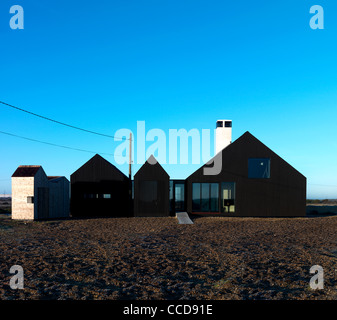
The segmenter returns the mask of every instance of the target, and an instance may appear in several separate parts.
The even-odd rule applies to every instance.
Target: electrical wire
[[[17,110],[43,119],[54,123],[68,127],[74,129],[93,134],[106,137],[115,139],[120,140],[131,140],[123,136],[123,138],[105,134],[104,133],[100,133],[95,131],[89,130],[75,126],[59,121],[40,115],[32,112],[15,106],[2,101],[0,101],[0,104],[4,105]]]
[[[35,139],[29,138],[22,136],[6,132],[2,131],[0,131],[0,134],[2,134],[10,136],[27,140],[44,144],[58,147],[72,150],[90,153],[96,154],[98,153],[104,155],[108,155],[113,156],[122,157],[124,156],[107,153],[101,153],[93,151],[82,149],[65,146],[47,142]]]

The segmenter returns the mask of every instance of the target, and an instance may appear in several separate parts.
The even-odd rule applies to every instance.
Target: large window
[[[201,186],[201,211],[204,212],[210,211],[210,184],[206,183],[202,183]]]
[[[235,183],[233,182],[222,182],[221,185],[221,212],[224,213],[234,213],[235,211]]]
[[[268,158],[252,158],[248,159],[248,178],[259,178],[266,179],[270,178],[270,159]]]
[[[214,183],[213,183],[211,184],[210,185],[210,211],[213,212],[219,211],[219,185]]]
[[[193,183],[192,186],[192,211],[199,212],[201,211],[201,184],[199,183]]]
[[[219,212],[219,187],[218,183],[192,183],[192,211],[197,212]]]

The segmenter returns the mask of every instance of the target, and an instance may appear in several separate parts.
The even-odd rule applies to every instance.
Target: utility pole
[[[130,131],[129,146],[129,201],[128,210],[130,215],[134,214],[133,213],[133,208],[132,191],[132,134]]]
[[[129,178],[131,182],[131,178],[132,170],[131,172],[132,158],[132,134],[130,131],[129,151]]]

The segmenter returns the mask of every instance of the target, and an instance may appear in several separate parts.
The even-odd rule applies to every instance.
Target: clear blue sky
[[[158,127],[168,133],[169,129],[214,129],[216,119],[233,119],[233,140],[248,130],[308,178],[308,198],[337,198],[337,11],[337,1],[314,1],[306,0],[258,1],[152,0],[104,0],[99,2],[72,0],[0,0],[0,100],[48,117],[77,126],[110,134],[121,128],[129,128],[135,132],[137,121],[145,120],[147,130]],[[41,164],[48,175],[63,175],[67,177],[90,158],[92,154],[57,148],[0,134],[0,193],[11,193],[10,177],[19,164]],[[113,153],[117,143],[110,139],[84,133],[48,122],[0,105],[0,130],[53,143],[100,152]],[[325,13],[325,30],[313,30],[309,28],[310,7],[317,4],[323,6]],[[25,16],[24,30],[11,30],[9,8],[13,5],[23,5]],[[172,178],[185,178],[199,166],[187,165],[164,165]],[[128,166],[121,166],[122,171],[127,174]],[[114,164],[113,157],[105,157]],[[134,166],[134,172],[140,167]]]

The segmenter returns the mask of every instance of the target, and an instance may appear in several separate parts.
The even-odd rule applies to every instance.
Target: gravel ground
[[[269,299],[273,300],[316,299],[328,300],[337,298],[337,274],[335,275],[337,255],[337,216],[304,218],[196,218],[193,225],[178,225],[176,218],[119,218],[22,222],[10,220],[6,215],[0,222],[0,300],[17,299],[35,300],[40,299],[86,299],[93,300],[104,299],[205,299],[216,300]],[[14,290],[9,287],[10,274],[9,270],[12,265],[21,265],[24,270],[24,290]],[[309,271],[314,264],[324,267],[324,290],[312,290],[308,284],[312,275]]]

